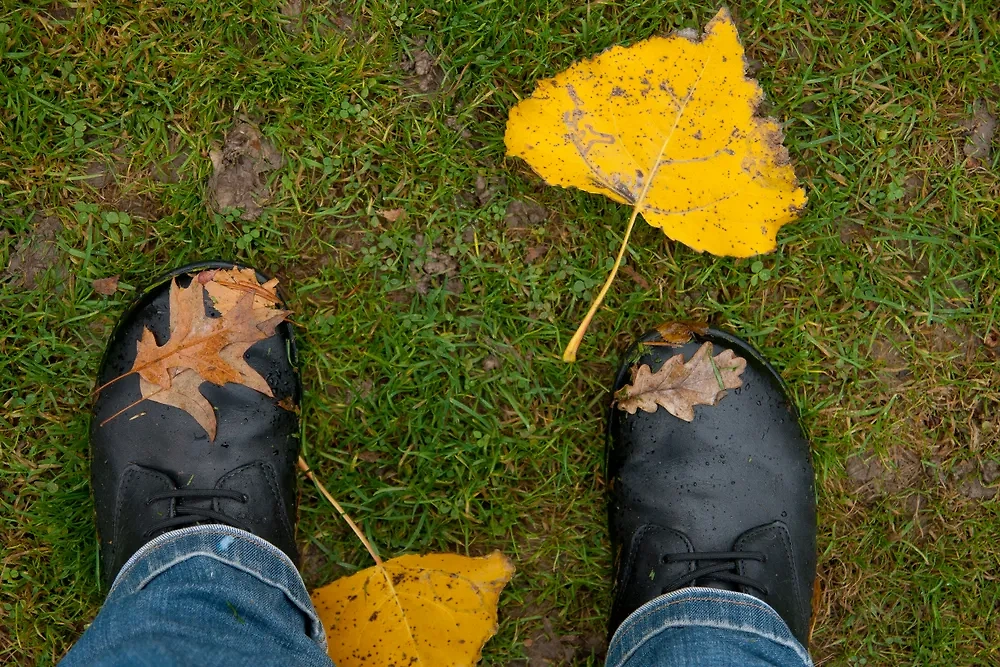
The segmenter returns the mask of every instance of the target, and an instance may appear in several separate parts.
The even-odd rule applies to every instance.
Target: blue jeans
[[[221,525],[205,525],[168,532],[148,543],[122,568],[99,615],[60,664],[64,667],[157,667],[196,665],[210,667],[333,666],[326,653],[324,631],[300,576],[291,561],[280,550],[250,533]],[[755,667],[759,666],[800,667],[811,665],[808,655],[773,609],[751,596],[712,589],[688,588],[657,598],[633,613],[616,632],[608,653],[607,667]]]
[[[62,661],[62,667],[91,666],[113,667],[218,666],[284,667],[291,665],[333,667],[326,653],[325,633],[299,574],[291,560],[276,547],[247,532],[218,524],[188,527],[163,534],[142,547],[121,570],[98,616]]]
[[[796,639],[780,616],[764,602],[747,594],[707,588],[685,588],[652,600],[631,614],[616,631],[610,645],[605,667],[811,667],[812,663],[807,651]]]

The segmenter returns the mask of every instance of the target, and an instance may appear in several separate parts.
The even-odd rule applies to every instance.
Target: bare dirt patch
[[[904,510],[913,515],[918,514],[926,504],[926,495],[936,493],[945,497],[952,496],[980,502],[991,500],[1000,493],[1000,463],[989,459],[967,460],[952,464],[939,455],[931,456],[925,462],[914,452],[902,446],[895,446],[884,457],[868,452],[850,457],[845,464],[846,472],[856,494],[868,501],[874,501],[885,497],[902,495],[914,490],[904,501]]]
[[[443,286],[445,290],[454,294],[461,294],[464,290],[464,284],[458,276],[460,267],[459,260],[442,248],[442,244],[440,240],[433,243],[422,260],[418,259],[411,270],[411,275],[416,279],[415,292],[424,295],[428,294],[433,287]],[[424,235],[417,235],[414,240],[415,249],[423,249],[425,245]]]
[[[566,628],[567,620],[559,616],[552,605],[539,600],[530,592],[521,604],[508,606],[501,611],[509,619],[518,620],[522,619],[536,629],[523,643],[526,660],[511,661],[510,667],[550,667],[582,664],[587,658],[595,657],[598,665],[603,662],[607,649],[606,636],[602,633],[588,632],[580,633],[572,632],[562,633],[556,628]]]
[[[529,201],[515,200],[510,202],[506,208],[504,219],[508,229],[529,229],[537,227],[545,222],[548,218],[548,210],[544,207],[536,203]]]
[[[281,28],[287,33],[293,35],[299,34],[303,31],[305,17],[303,16],[304,4],[303,0],[286,0],[279,8],[279,12],[286,19]]]
[[[124,145],[119,144],[113,148],[110,155],[90,162],[85,169],[86,177],[82,182],[93,188],[101,189],[117,183],[121,177],[126,177],[131,168],[131,161],[126,157],[127,150]]]
[[[100,189],[105,187],[111,183],[115,182],[115,167],[111,164],[106,163],[99,161],[92,161],[87,165],[85,170],[86,176],[84,182],[94,188]]]
[[[152,174],[153,180],[159,183],[173,184],[181,181],[183,168],[190,157],[190,153],[182,144],[179,138],[175,136],[169,141],[167,155],[160,157],[153,166]]]
[[[917,330],[920,338],[921,347],[925,350],[936,354],[953,355],[960,355],[964,361],[972,361],[982,344],[981,340],[965,326],[950,327],[950,326],[938,323],[921,327]]]
[[[910,204],[926,196],[927,185],[925,181],[925,177],[919,174],[909,174],[904,181],[904,190],[903,203]]]
[[[364,20],[357,21],[352,14],[348,12],[344,3],[330,2],[328,3],[320,3],[315,9],[319,12],[313,14],[318,20],[320,34],[325,37],[334,34],[343,34],[349,42],[358,42],[366,26]]]
[[[885,459],[871,452],[852,456],[847,461],[845,466],[848,477],[854,485],[857,494],[867,499],[872,500],[887,495],[895,495],[907,489],[918,489],[926,487],[927,477],[920,459],[916,454],[902,447],[894,447]]]
[[[621,268],[621,272],[628,277],[640,287],[645,290],[649,290],[651,286],[649,282],[631,266],[627,265],[623,265]]]
[[[503,177],[495,176],[488,178],[481,174],[477,176],[475,184],[475,196],[479,206],[484,207],[488,205],[492,202],[496,195],[503,191],[506,186],[506,181]]]
[[[481,365],[484,371],[491,372],[496,370],[501,367],[502,363],[500,359],[496,355],[490,354],[482,361]]]
[[[52,19],[58,21],[70,21],[75,18],[77,11],[77,7],[60,1],[56,1],[50,3],[43,11]]]
[[[444,79],[444,71],[438,64],[437,60],[424,48],[416,48],[410,55],[403,58],[400,63],[401,70],[409,75],[404,84],[407,90],[414,93],[423,94],[429,94],[438,91]]]
[[[1000,466],[995,461],[987,460],[983,461],[967,460],[955,464],[949,469],[945,469],[944,465],[939,465],[934,469],[936,480],[946,493],[955,494],[969,500],[984,502],[997,497],[998,491],[996,484],[1000,484]]]
[[[993,138],[998,124],[997,117],[989,111],[989,106],[985,100],[977,99],[974,103],[972,116],[960,124],[967,132],[967,138],[963,148],[964,155],[971,161],[975,161],[975,166],[988,162],[990,157]]]
[[[211,151],[210,156],[215,170],[208,183],[209,203],[212,209],[221,212],[231,209],[242,210],[241,219],[254,221],[263,211],[262,206],[269,201],[271,195],[267,174],[280,168],[284,162],[280,152],[262,136],[258,128],[247,120],[241,119],[227,133],[222,149]]]
[[[45,272],[53,267],[60,276],[66,275],[66,268],[59,263],[62,258],[59,252],[57,240],[63,226],[59,218],[52,216],[43,216],[36,224],[31,231],[21,238],[12,254],[8,265],[2,276],[5,281],[9,280],[14,286],[28,290],[35,289],[38,285],[38,281]]]
[[[871,345],[870,353],[877,363],[877,371],[880,379],[888,386],[897,387],[905,383],[911,374],[907,358],[903,355],[901,343],[903,339],[902,334],[890,332],[876,338]]]
[[[294,292],[297,284],[313,282],[330,267],[346,268],[351,266],[356,262],[364,243],[365,232],[361,230],[332,230],[312,225],[307,225],[293,231],[289,237],[289,244],[299,249],[298,261],[285,265],[269,267],[271,274],[277,276],[282,284]],[[311,303],[325,305],[337,302],[343,297],[344,292],[337,284],[323,280],[319,289],[309,289],[306,299]]]
[[[581,664],[587,657],[596,656],[602,660],[606,650],[604,637],[596,635],[581,636],[573,634],[561,635],[556,632],[549,617],[542,618],[543,628],[524,641],[524,650],[529,660],[512,662],[512,667],[544,667]]]
[[[309,590],[322,586],[330,582],[332,580],[323,580],[328,576],[330,568],[330,559],[323,551],[309,543],[300,545],[300,570],[303,580]]]
[[[160,219],[163,211],[161,202],[149,193],[145,193],[128,191],[115,183],[98,190],[93,201],[104,210],[127,213],[133,219],[149,221]]]
[[[410,304],[416,295],[426,296],[432,289],[443,287],[446,292],[457,295],[464,293],[465,285],[460,276],[461,270],[461,258],[450,254],[445,247],[443,239],[437,239],[428,247],[423,234],[416,234],[410,250],[409,275],[413,282],[411,286],[388,293],[387,298],[397,304]],[[463,232],[463,240],[468,243],[472,240],[474,230],[470,227]]]
[[[91,161],[85,168],[85,176],[81,182],[99,191],[117,185],[122,189],[129,189],[133,183],[138,183],[151,177],[154,182],[171,184],[181,181],[183,168],[191,155],[179,136],[173,135],[169,139],[164,153],[155,157],[149,169],[134,157],[130,156],[130,148],[123,144],[115,145],[110,154]]]
[[[849,247],[862,246],[870,237],[869,233],[862,225],[849,221],[845,220],[840,222],[837,229],[839,238],[842,244]]]

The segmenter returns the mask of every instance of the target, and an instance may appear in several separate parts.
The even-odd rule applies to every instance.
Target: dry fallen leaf
[[[454,554],[408,555],[385,561],[380,558],[362,531],[320,482],[300,456],[298,466],[347,523],[375,561],[375,566],[336,581],[312,592],[313,601],[326,631],[329,655],[338,667],[353,667],[357,665],[404,665],[412,667],[470,667],[479,661],[483,644],[497,631],[497,606],[500,593],[515,571],[512,563],[499,552],[480,558],[471,558]]]
[[[500,593],[515,571],[511,562],[498,551],[488,557],[474,558],[452,554],[405,555],[372,567],[313,591],[312,598],[327,632],[328,654],[338,667],[354,667],[377,665],[404,665],[412,667],[455,667],[475,665],[480,658],[482,647],[497,630],[497,604]]]
[[[706,322],[692,321],[670,321],[659,324],[655,328],[661,338],[661,342],[646,342],[643,344],[654,346],[660,345],[664,346],[677,347],[684,345],[693,340],[695,334],[700,335],[705,335],[708,331],[708,326]]]
[[[538,84],[533,95],[511,110],[505,136],[508,154],[524,158],[549,184],[582,189],[635,207],[613,270],[591,309],[564,353],[564,360],[573,361],[582,336],[617,272],[637,215],[693,249],[720,255],[746,257],[775,249],[777,229],[794,219],[806,202],[805,193],[797,184],[777,121],[756,115],[763,93],[755,81],[745,76],[744,52],[728,10],[722,9],[706,27],[703,39],[685,31],[667,38],[655,37],[626,48],[615,47]]]
[[[269,396],[273,395],[266,381],[242,357],[252,345],[273,335],[277,325],[287,317],[288,311],[256,307],[257,291],[244,291],[221,317],[208,317],[205,309],[203,280],[197,277],[185,288],[178,286],[175,280],[171,282],[169,298],[169,340],[159,346],[152,331],[146,329],[138,342],[136,359],[130,373],[139,373],[141,398],[180,408],[189,413],[206,430],[210,441],[215,439],[217,423],[213,408],[198,389],[206,381],[222,386],[228,382],[242,384]],[[261,288],[253,275],[253,283]]]
[[[404,214],[404,209],[400,208],[393,208],[395,209],[382,210],[378,210],[377,214],[388,222],[395,222],[401,218]]]
[[[102,295],[107,296],[113,295],[117,290],[119,280],[119,275],[92,280],[92,287],[95,292]]]
[[[249,293],[253,294],[253,311],[265,309],[271,311],[266,313],[254,313],[257,318],[266,319],[277,313],[276,305],[280,303],[277,293],[278,278],[274,278],[260,285],[254,269],[237,267],[229,270],[212,270],[202,272],[196,279],[203,284],[216,309],[224,316],[232,310],[243,295]]]
[[[725,390],[739,388],[742,383],[740,376],[746,367],[746,361],[728,349],[712,358],[712,343],[705,342],[688,362],[684,363],[681,355],[671,356],[655,374],[646,363],[632,369],[632,384],[625,386],[616,393],[617,407],[633,415],[639,409],[653,414],[659,405],[679,419],[689,422],[694,419],[693,405],[715,405],[725,394]]]

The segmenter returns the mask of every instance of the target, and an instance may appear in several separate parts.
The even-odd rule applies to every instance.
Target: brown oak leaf
[[[746,367],[746,361],[728,349],[713,357],[711,343],[705,342],[686,364],[681,354],[670,357],[657,372],[653,373],[648,365],[644,364],[632,368],[632,384],[625,386],[616,393],[618,408],[634,415],[637,409],[652,413],[660,406],[676,417],[689,422],[694,420],[694,405],[715,405],[725,394],[725,390],[739,388],[742,383],[740,376]]]
[[[213,408],[198,390],[202,382],[211,382],[220,386],[230,382],[245,385],[268,396],[273,395],[265,379],[246,363],[243,356],[252,345],[273,335],[277,325],[287,317],[288,311],[255,307],[255,291],[245,291],[221,317],[209,317],[205,311],[203,283],[196,279],[185,289],[172,280],[169,297],[170,337],[164,345],[157,345],[153,332],[147,328],[138,342],[136,359],[131,371],[139,374],[142,398],[179,408],[189,413],[208,433],[210,441],[215,439],[217,423]]]
[[[216,270],[204,271],[197,276],[196,281],[203,283],[216,309],[224,316],[234,308],[241,297],[247,293],[253,293],[253,310],[268,309],[270,313],[262,313],[255,315],[263,320],[277,313],[276,305],[280,302],[277,293],[278,278],[274,278],[262,284],[258,282],[255,271],[250,268],[237,268],[229,270]]]
[[[679,347],[684,345],[693,340],[694,335],[705,335],[708,330],[708,326],[706,322],[694,321],[672,321],[662,323],[656,326],[656,329],[662,339],[662,343],[658,342],[647,342],[644,344],[655,346],[659,345],[662,346]]]

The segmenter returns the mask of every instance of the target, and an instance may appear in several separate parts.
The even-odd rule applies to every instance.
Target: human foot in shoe
[[[173,277],[179,287],[188,287],[195,276],[202,270],[235,268],[227,262],[204,262],[170,272],[137,299],[119,321],[107,347],[99,372],[91,427],[92,477],[100,545],[103,584],[109,586],[128,559],[153,537],[173,529],[215,522],[246,530],[277,546],[296,563],[298,558],[294,539],[297,501],[295,468],[299,446],[299,423],[297,413],[282,406],[297,407],[301,393],[291,326],[286,321],[278,325],[273,335],[252,345],[242,357],[268,384],[272,397],[241,384],[201,384],[200,391],[214,409],[218,429],[213,442],[195,418],[181,409],[141,398],[138,374],[130,374],[144,329],[151,330],[160,346],[170,338],[170,285]],[[208,316],[220,315],[206,303]]]
[[[686,423],[659,407],[653,414],[638,410],[633,416],[613,406],[610,414],[607,456],[610,532],[615,563],[615,593],[609,625],[610,636],[630,613],[662,594],[692,585],[750,593],[775,609],[803,645],[807,645],[816,562],[816,518],[810,450],[799,423],[796,410],[778,373],[745,341],[714,329],[681,347],[649,346],[637,361],[657,371],[668,358],[680,354],[687,361],[704,342],[712,342],[715,355],[728,348],[747,361],[740,389],[730,390],[716,406],[696,406],[694,421]],[[619,369],[614,388],[616,392],[630,381],[628,363]],[[647,333],[640,342],[661,342],[659,333]],[[636,359],[635,347],[627,358]]]

